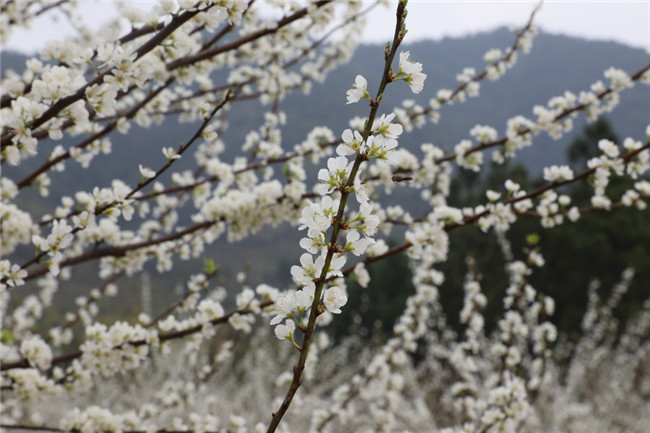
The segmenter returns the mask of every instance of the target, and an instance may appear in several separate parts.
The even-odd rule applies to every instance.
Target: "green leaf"
[[[13,340],[13,335],[11,331],[7,329],[3,329],[0,335],[0,342],[5,343],[11,343]]]
[[[204,259],[204,273],[209,275],[214,273],[217,269],[217,267],[215,264],[213,259]]]
[[[529,246],[536,246],[540,241],[540,237],[537,233],[533,233],[526,236],[526,241]]]

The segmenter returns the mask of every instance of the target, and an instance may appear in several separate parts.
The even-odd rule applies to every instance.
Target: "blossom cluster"
[[[336,149],[338,156],[327,159],[327,168],[320,169],[318,173],[320,184],[315,187],[321,197],[319,202],[307,201],[307,206],[302,209],[299,221],[299,230],[307,229],[306,236],[300,240],[300,246],[307,251],[300,256],[301,266],[294,265],[291,269],[293,279],[300,289],[286,294],[279,298],[275,306],[276,314],[271,322],[279,339],[287,339],[295,343],[294,334],[296,326],[305,331],[304,315],[310,311],[313,305],[321,306],[319,298],[315,304],[316,285],[343,276],[341,270],[347,261],[346,252],[361,257],[374,242],[373,236],[377,234],[380,221],[369,201],[368,192],[361,181],[365,161],[375,159],[393,163],[397,140],[403,130],[401,125],[392,123],[395,114],[381,116],[373,122],[370,133],[365,140],[358,130],[346,129],[342,134],[342,142]],[[345,286],[340,279],[322,293],[322,305],[327,313],[338,314],[347,301]],[[353,193],[360,207],[356,213],[346,214],[341,208],[341,199]],[[346,230],[345,241],[340,244],[337,238],[340,229]],[[319,321],[328,323],[327,316],[322,316]],[[367,272],[362,275],[367,286]],[[355,161],[349,161],[348,156],[355,156]]]

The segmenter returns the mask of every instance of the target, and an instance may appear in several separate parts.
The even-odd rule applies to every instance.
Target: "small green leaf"
[[[3,329],[0,335],[0,342],[5,343],[11,343],[13,340],[13,335],[11,331],[7,329]]]
[[[540,241],[540,237],[537,233],[533,233],[526,236],[526,238],[527,244],[530,246],[536,246]]]
[[[214,260],[210,259],[204,259],[204,273],[210,275],[208,274],[213,274],[217,269],[216,264],[215,266]]]

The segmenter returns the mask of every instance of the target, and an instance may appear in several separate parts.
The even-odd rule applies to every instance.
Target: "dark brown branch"
[[[147,247],[174,240],[181,238],[186,235],[209,227],[215,223],[211,221],[198,224],[181,231],[173,233],[157,238],[145,241],[118,246],[107,247],[89,251],[74,257],[63,260],[59,265],[61,268],[74,265],[88,261],[105,257],[123,257],[129,251]],[[48,267],[44,265],[36,269],[34,269],[23,279],[26,281],[42,276],[48,272]]]
[[[52,159],[47,161],[32,173],[20,181],[16,184],[19,189],[29,186],[38,176],[57,164],[67,159],[71,156],[70,149],[64,153]],[[132,119],[137,113],[137,112],[153,99],[163,90],[169,86],[175,79],[170,77],[164,84],[148,94],[145,98],[133,107],[126,113],[122,116],[117,116],[121,118]],[[110,133],[117,125],[117,121],[113,121],[100,131],[85,139],[74,147],[78,149],[83,149],[98,139]]]
[[[73,430],[66,430],[58,428],[47,426],[37,426],[13,424],[0,424],[0,428],[7,429],[19,430],[36,431],[42,431],[56,433],[80,433],[80,431],[75,429]],[[152,433],[194,433],[194,430],[173,430],[162,429],[156,430]],[[122,433],[151,433],[144,430],[121,430]],[[215,431],[211,431],[207,430],[202,433],[220,433],[224,430]]]
[[[218,111],[225,106],[235,93],[235,91],[229,91],[222,101],[213,110],[207,117],[203,123],[187,144],[180,147],[177,153],[180,155],[199,138],[207,125]],[[175,160],[169,160],[165,166],[158,170],[154,177],[138,184],[136,188],[132,189],[130,193],[126,195],[125,199],[128,199],[157,178],[172,165]],[[20,266],[24,269],[40,261],[48,252],[41,252]],[[117,202],[113,202],[94,209],[94,214],[98,215],[118,204]],[[28,274],[29,279],[42,275],[47,272],[47,267],[41,267],[41,268]],[[71,262],[65,265],[80,263],[75,260],[90,253],[92,258],[96,258],[91,254],[96,254],[97,250],[77,257],[65,260],[61,263]],[[70,233],[74,234],[81,230],[78,226]],[[87,261],[85,259],[81,261]],[[202,224],[197,225],[201,226]]]
[[[188,329],[160,334],[158,339],[160,343],[181,338],[199,332],[203,329],[204,325],[198,325]],[[226,323],[234,314],[245,315],[254,313],[249,308],[245,308],[228,313],[221,317],[214,319],[209,322],[212,326]],[[55,357],[51,360],[53,365],[69,362],[82,356],[82,352],[80,350]],[[0,371],[4,371],[19,368],[30,368],[29,362],[25,359],[11,363],[5,363],[0,366]],[[136,347],[149,344],[144,340],[136,340],[123,344]],[[259,308],[263,309],[273,304],[273,301],[266,301],[259,304]],[[122,346],[119,346],[112,349],[118,349]]]
[[[534,8],[524,28],[518,32],[513,43],[507,52],[497,61],[493,63],[497,64],[503,62],[508,62],[517,51],[521,38],[529,31],[532,26],[534,18],[539,8]],[[472,79],[467,82],[461,84],[455,89],[451,93],[448,98],[441,102],[441,104],[446,104],[453,100],[455,96],[467,88],[469,83],[482,81],[487,75],[487,68],[480,73],[476,74]],[[426,115],[433,110],[430,106],[421,111],[408,116],[412,119],[417,117]]]
[[[293,14],[278,21],[276,27],[257,31],[229,43],[210,49],[201,51],[197,53],[174,61],[167,64],[167,69],[170,71],[193,64],[200,61],[208,59],[222,53],[236,49],[243,45],[262,37],[276,32],[287,25],[307,15],[308,13],[308,8],[303,8]],[[333,0],[321,0],[314,3],[314,7],[319,8],[331,2]]]
[[[114,67],[105,71],[83,86],[74,93],[59,100],[51,106],[37,119],[36,119],[29,125],[30,129],[35,130],[49,120],[55,117],[59,112],[78,100],[84,98],[86,90],[93,85],[102,83],[105,76],[111,74],[114,69]],[[134,52],[136,61],[154,48],[180,26],[191,19],[199,13],[208,9],[200,9],[202,10],[187,11],[175,17],[168,25],[164,27],[153,37]],[[12,133],[7,133],[0,139],[1,147],[4,148],[10,144],[10,140],[15,135]]]
[[[470,149],[466,153],[466,155],[493,147],[503,145],[508,141],[508,137],[501,137],[499,139],[482,143]],[[575,112],[584,110],[589,104],[581,103],[569,108],[567,108],[557,115],[553,120],[554,123],[565,118]],[[650,63],[629,77],[632,81],[636,81],[640,79],[646,71],[650,70]],[[434,161],[437,164],[454,160],[456,155],[453,152],[452,154],[445,156]],[[601,100],[614,91],[610,88],[609,88],[596,95],[599,100]],[[516,133],[520,136],[534,132],[529,128],[523,128]]]

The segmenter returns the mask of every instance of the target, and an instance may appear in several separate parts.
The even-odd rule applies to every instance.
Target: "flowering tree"
[[[497,79],[515,65],[518,56],[530,50],[535,33],[533,18],[514,34],[511,47],[487,51],[483,71],[467,68],[458,74],[458,87],[434,91],[427,107],[407,101],[390,111],[381,105],[385,92],[427,93],[425,66],[400,47],[407,33],[407,0],[397,2],[394,33],[384,52],[384,67],[372,81],[359,74],[342,102],[369,104],[367,116],[353,119],[343,132],[316,126],[301,143],[288,150],[281,133],[286,126],[280,103],[290,91],[305,91],[339,63],[350,60],[369,3],[327,0],[292,3],[220,0],[162,2],[149,13],[123,5],[118,10],[133,26],[123,35],[115,23],[93,31],[80,26],[80,37],[49,43],[21,74],[9,74],[2,80],[2,165],[25,167],[1,179],[2,258],[0,264],[2,327],[2,429],[59,432],[435,431],[454,432],[539,431],[639,431],[650,422],[649,301],[617,339],[612,311],[634,275],[626,270],[608,302],[600,303],[592,286],[582,341],[572,347],[557,342],[557,331],[550,321],[555,302],[529,283],[529,276],[545,263],[534,236],[524,252],[511,251],[507,230],[519,218],[537,218],[543,228],[579,223],[582,213],[614,211],[622,206],[644,210],[650,193],[650,136],[598,142],[599,152],[580,173],[562,165],[544,168],[544,186],[528,191],[509,179],[500,191],[487,190],[483,205],[459,208],[448,205],[452,170],[483,171],[485,154],[502,164],[544,132],[557,140],[573,128],[572,118],[583,115],[591,121],[615,108],[624,90],[650,81],[650,64],[637,71],[605,70],[605,78],[576,95],[568,91],[533,109],[533,117],[510,118],[501,137],[493,126],[477,125],[448,152],[430,142],[410,150],[398,143],[415,127],[439,120],[445,106],[479,96],[481,82]],[[305,251],[289,270],[295,286],[277,288],[264,283],[223,288],[213,283],[219,267],[209,259],[202,269],[188,270],[186,294],[164,310],[105,323],[97,320],[101,298],[118,295],[121,281],[153,262],[160,273],[169,273],[174,263],[202,257],[209,244],[238,241],[288,222],[304,233],[299,245]],[[364,349],[354,337],[330,348],[325,328],[347,304],[346,276],[372,289],[366,266],[400,253],[408,255],[415,290],[384,346]],[[486,302],[475,260],[468,258],[461,334],[450,331],[436,291],[445,276],[436,268],[448,258],[450,230],[475,230],[498,235],[510,279],[503,301],[506,310],[493,335],[484,331],[482,310]],[[44,210],[21,199],[22,192],[34,187],[44,196],[69,163],[92,169],[94,156],[126,143],[130,124],[153,127],[174,114],[197,127],[183,143],[161,143],[159,154],[137,162],[140,181],[132,184],[116,179],[109,185],[67,193],[56,208]],[[247,136],[240,155],[229,163],[223,150],[234,145],[222,140],[232,105],[254,97],[267,107],[262,126]],[[55,8],[73,17],[70,3],[8,2],[2,6],[3,34]],[[44,320],[56,296],[67,297],[66,286],[89,264],[95,273],[91,288],[51,324]],[[399,187],[416,189],[428,211],[411,216],[390,193]],[[561,187],[586,181],[594,188],[590,204],[574,203]],[[617,198],[608,195],[607,186],[612,177],[633,178],[633,187]],[[385,239],[392,227],[404,227],[402,243],[389,249]],[[194,154],[194,171],[176,168]],[[569,361],[558,362],[553,349],[570,355]],[[319,167],[316,178],[308,175],[308,161]],[[379,191],[386,191],[387,200],[376,200]]]

